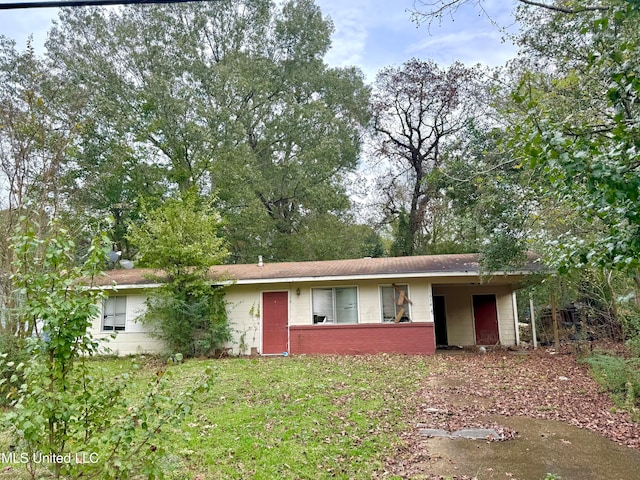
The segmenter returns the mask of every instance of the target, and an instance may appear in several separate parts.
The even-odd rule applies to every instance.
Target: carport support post
[[[533,348],[537,350],[537,342],[536,319],[535,315],[533,297],[530,292],[529,299],[530,314],[531,322],[531,332],[533,344]]]
[[[518,310],[516,292],[512,290],[512,305],[514,317],[515,337],[517,347],[518,346],[520,345],[520,338],[519,325]]]

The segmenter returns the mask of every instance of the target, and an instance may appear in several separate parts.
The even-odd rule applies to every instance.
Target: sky
[[[370,83],[375,79],[376,72],[387,66],[398,66],[413,57],[434,60],[444,67],[457,60],[469,65],[480,63],[490,66],[502,65],[516,54],[515,47],[508,42],[503,42],[501,32],[488,19],[473,8],[460,8],[453,19],[445,17],[441,24],[433,23],[430,28],[426,25],[417,26],[412,20],[410,11],[414,8],[414,0],[316,0],[324,14],[332,19],[335,29],[332,41],[332,47],[326,59],[328,64],[334,66],[359,66]],[[28,37],[32,36],[37,52],[42,53],[47,32],[53,19],[57,18],[58,8],[44,9],[0,10],[0,33],[16,41],[18,50],[24,49]],[[513,0],[485,0],[483,3],[487,12],[496,23],[503,26],[512,24]],[[9,0],[0,0],[3,4]]]
[[[413,57],[433,60],[444,67],[455,61],[460,61],[468,65],[479,63],[490,66],[502,65],[509,59],[515,57],[516,49],[512,44],[503,42],[499,29],[486,17],[473,8],[460,8],[453,19],[445,17],[441,24],[424,25],[418,26],[412,21],[411,12],[414,7],[414,0],[315,0],[322,10],[333,20],[335,28],[332,48],[327,58],[328,63],[338,66],[357,65],[364,71],[368,80],[372,81],[377,71],[387,66],[398,66]],[[499,25],[513,25],[512,13],[514,2],[508,0],[486,0],[484,4],[487,12]]]

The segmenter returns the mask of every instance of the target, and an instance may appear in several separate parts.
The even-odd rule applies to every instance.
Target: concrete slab
[[[493,429],[462,429],[451,433],[451,438],[461,438],[477,440],[485,440],[489,439],[494,440],[500,440],[501,438],[499,434]]]
[[[473,429],[461,429],[454,432],[449,432],[443,429],[422,428],[418,431],[423,436],[435,438],[458,438],[478,440],[485,440],[489,439],[494,440],[500,440],[501,438],[499,434],[493,429],[483,429],[479,428]]]
[[[421,428],[420,430],[419,428],[419,433],[424,436],[431,437],[441,437],[450,438],[451,434],[447,431],[442,429],[424,428]]]
[[[488,422],[498,423],[519,432],[518,438],[506,442],[464,441],[447,437],[435,438],[425,437],[424,444],[431,460],[421,467],[425,477],[416,478],[444,478],[448,477],[477,478],[483,480],[541,480],[550,472],[567,480],[627,480],[640,478],[640,452],[625,446],[619,445],[595,433],[557,421],[518,417],[491,416],[484,419]]]

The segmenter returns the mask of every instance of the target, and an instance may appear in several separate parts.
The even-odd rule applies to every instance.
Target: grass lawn
[[[233,358],[214,360],[194,360],[170,367],[172,391],[188,388],[209,364],[214,371],[214,383],[209,391],[198,396],[191,416],[178,428],[172,428],[168,433],[166,467],[168,479],[238,479],[369,478],[382,468],[384,458],[392,454],[401,443],[400,432],[411,427],[403,419],[417,404],[416,393],[428,372],[429,358],[413,356],[377,355],[373,356],[298,356],[282,358]],[[158,364],[150,363],[135,372],[130,394],[140,394],[148,381],[156,375]],[[114,372],[130,369],[131,359],[101,360],[101,365]],[[5,471],[0,470],[0,478],[15,478],[20,470]],[[0,444],[7,441],[0,436]]]

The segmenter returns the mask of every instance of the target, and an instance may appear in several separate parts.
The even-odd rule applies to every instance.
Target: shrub
[[[600,353],[595,353],[583,360],[590,366],[593,376],[607,391],[611,393],[615,401],[622,407],[633,412],[640,399],[640,361],[636,358],[626,359],[616,356]]]
[[[147,310],[142,318],[145,323],[150,323],[158,327],[156,335],[164,340],[168,348],[173,352],[179,352],[188,357],[201,356],[206,356],[219,349],[232,338],[227,318],[226,303],[224,297],[224,293],[221,287],[211,287],[206,279],[193,279],[189,282],[180,280],[167,283],[152,293],[147,302]]]
[[[105,260],[103,248],[108,239],[100,237],[92,243],[87,260],[80,266],[74,264],[72,252],[75,245],[64,230],[58,230],[50,238],[40,239],[32,228],[15,239],[15,285],[21,296],[20,315],[25,319],[38,319],[42,326],[40,336],[26,338],[23,351],[29,357],[18,365],[4,353],[0,354],[0,370],[10,368],[15,370],[7,382],[10,387],[11,407],[0,415],[0,427],[11,435],[18,457],[27,460],[20,464],[31,478],[125,478],[136,475],[152,478],[162,476],[164,425],[178,422],[190,411],[193,394],[208,385],[209,373],[187,393],[173,392],[165,379],[165,370],[159,370],[154,381],[150,382],[140,401],[132,401],[126,393],[128,374],[113,375],[88,360],[98,351],[98,344],[87,330],[99,310],[100,291],[88,288],[88,284],[98,273]],[[67,460],[41,463],[42,456],[54,455]],[[35,255],[34,251],[44,251],[42,256]]]
[[[622,327],[623,334],[627,344],[635,356],[640,356],[640,309],[634,305],[627,305],[626,308],[621,309],[619,315]]]

